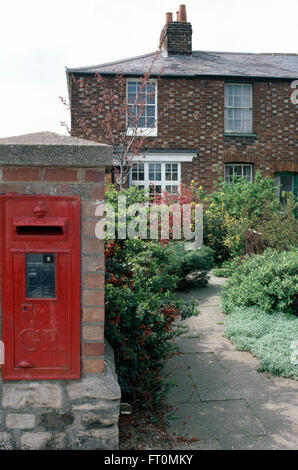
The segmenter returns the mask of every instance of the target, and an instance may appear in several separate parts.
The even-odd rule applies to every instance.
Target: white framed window
[[[134,79],[127,79],[126,87],[127,111],[127,121],[128,125],[127,134],[131,135],[137,130],[138,134],[149,136],[157,136],[157,81],[151,80],[145,85],[142,80]]]
[[[133,163],[130,173],[130,186],[136,185],[140,189],[147,189],[150,196],[160,194],[165,191],[172,194],[178,193],[181,179],[181,164],[178,162],[155,162],[152,161],[148,162]]]
[[[252,164],[240,164],[238,163],[232,164],[228,163],[230,164],[225,164],[225,180],[229,185],[236,178],[246,178],[246,180],[251,182],[253,179],[253,168]]]
[[[247,134],[252,133],[252,117],[253,113],[252,86],[251,84],[237,84],[225,83],[224,112],[224,129],[225,133],[243,133]]]

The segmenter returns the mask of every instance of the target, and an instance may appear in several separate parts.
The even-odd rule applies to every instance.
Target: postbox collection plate
[[[0,196],[1,226],[2,237],[1,243],[2,329],[2,340],[5,346],[5,363],[2,367],[2,379],[74,379],[80,377],[80,198],[76,196],[59,196],[7,195]]]

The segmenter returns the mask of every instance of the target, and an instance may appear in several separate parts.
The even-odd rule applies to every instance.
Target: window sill
[[[224,132],[224,137],[245,137],[256,138],[257,136],[257,134],[253,133],[245,133],[229,132]]]
[[[156,127],[154,128],[137,128],[139,129],[129,128],[127,130],[126,135],[131,136],[135,135],[137,136],[152,137],[157,136],[157,129]]]

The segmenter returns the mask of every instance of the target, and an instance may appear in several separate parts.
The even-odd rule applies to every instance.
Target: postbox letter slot
[[[61,226],[36,226],[25,225],[23,226],[16,226],[16,231],[18,235],[25,235],[40,236],[44,236],[53,235],[51,236],[63,235],[63,227]]]

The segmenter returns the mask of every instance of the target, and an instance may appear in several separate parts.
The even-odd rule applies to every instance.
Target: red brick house
[[[143,188],[154,182],[156,192],[163,189],[175,191],[180,181],[187,185],[193,180],[197,186],[202,185],[205,190],[212,191],[219,167],[226,180],[230,181],[232,174],[245,176],[249,180],[253,178],[257,170],[276,179],[284,188],[297,194],[298,172],[298,106],[291,97],[294,91],[291,85],[298,76],[298,54],[265,54],[192,51],[192,27],[186,18],[185,6],[181,5],[177,14],[177,21],[173,21],[171,12],[166,14],[166,23],[162,30],[160,38],[160,54],[154,64],[151,75],[154,79],[154,95],[146,104],[143,119],[139,126],[147,128],[149,141],[154,138],[154,145],[143,161],[133,166],[129,182]],[[146,55],[101,65],[67,69],[70,98],[73,135],[88,138],[76,123],[74,116],[89,118],[92,129],[92,139],[100,141],[99,122],[100,116],[91,117],[86,98],[97,99],[100,91],[95,79],[96,72],[101,75],[107,88],[115,86],[117,74],[122,73],[126,78],[127,98],[135,96],[140,78],[151,67],[155,52]],[[71,79],[72,75],[89,85],[90,96],[86,97]]]

